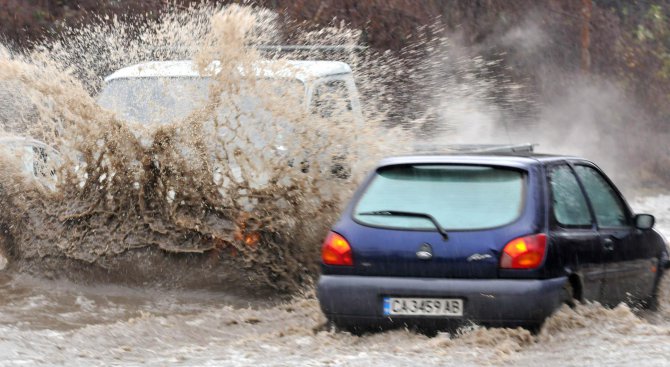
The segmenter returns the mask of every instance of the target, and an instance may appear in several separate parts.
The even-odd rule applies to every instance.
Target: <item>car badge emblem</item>
[[[433,254],[431,245],[427,243],[425,243],[420,246],[418,251],[416,252],[416,256],[420,259],[424,260],[428,260],[432,258]]]
[[[488,254],[483,254],[475,253],[467,258],[467,260],[468,262],[484,260],[492,257],[492,255]]]

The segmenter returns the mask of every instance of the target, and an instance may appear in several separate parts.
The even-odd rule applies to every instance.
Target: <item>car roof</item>
[[[527,153],[468,153],[420,154],[414,154],[410,155],[389,157],[380,161],[378,168],[387,166],[409,164],[464,164],[487,165],[506,166],[520,168],[524,168],[536,165],[541,165],[552,162],[565,160],[590,162],[588,160],[574,156],[537,153],[531,152]]]
[[[304,82],[309,79],[318,78],[340,74],[351,73],[351,69],[348,64],[336,61],[308,61],[286,60],[264,60],[254,63],[255,75],[271,78],[295,78]],[[197,66],[192,60],[182,60],[180,61],[154,61],[137,64],[120,69],[105,78],[105,82],[120,78],[167,77],[201,77]],[[213,61],[207,68],[215,74],[219,72],[221,64],[217,61]]]

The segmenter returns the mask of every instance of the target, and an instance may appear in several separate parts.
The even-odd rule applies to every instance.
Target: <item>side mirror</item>
[[[638,214],[634,217],[635,223],[635,227],[642,230],[646,230],[650,229],[654,226],[655,222],[655,218],[653,215],[647,214]]]

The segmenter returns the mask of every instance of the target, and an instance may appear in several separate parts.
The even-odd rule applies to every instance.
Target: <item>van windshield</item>
[[[210,92],[211,78],[197,77],[142,77],[116,79],[109,81],[103,88],[98,98],[99,105],[117,114],[120,119],[147,124],[163,124],[177,122],[184,119],[197,110],[206,106]],[[289,93],[301,103],[304,93],[304,84],[298,80],[272,79],[263,79],[257,81],[255,88],[266,93],[273,93],[273,97],[281,97]],[[255,105],[254,100],[258,100],[258,94],[243,85],[241,90],[243,109],[245,104]]]
[[[364,225],[393,228],[427,230],[435,229],[435,224],[428,219],[415,216],[387,215],[389,211],[425,214],[431,216],[446,230],[471,230],[498,227],[512,222],[520,216],[523,207],[526,176],[524,172],[512,169],[485,166],[465,165],[402,165],[385,167],[378,170],[356,205],[354,212],[354,219]]]

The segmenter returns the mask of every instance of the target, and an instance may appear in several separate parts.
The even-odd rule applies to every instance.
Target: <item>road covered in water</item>
[[[203,290],[158,289],[151,287],[128,287],[105,284],[83,285],[60,280],[47,280],[19,274],[0,274],[0,365],[168,365],[234,366],[259,365],[362,365],[383,364],[389,366],[422,365],[510,365],[533,366],[540,361],[547,366],[584,365],[631,365],[664,366],[670,357],[670,283],[665,279],[661,300],[661,310],[657,312],[633,310],[624,304],[609,310],[597,304],[586,304],[560,310],[548,320],[538,336],[521,329],[489,329],[473,326],[454,335],[443,332],[432,338],[404,329],[358,336],[322,328],[325,321],[311,290],[296,296],[292,300],[279,302],[236,297],[215,289]],[[658,217],[658,228],[666,235],[670,235],[670,195],[643,197],[632,204],[638,212],[650,212]]]
[[[388,54],[347,55],[364,105],[365,128],[356,129],[356,139],[330,139],[351,136],[351,127],[334,117],[312,115],[301,98],[286,98],[263,83],[249,83],[248,71],[271,59],[279,69],[275,76],[299,77],[286,67],[286,56],[262,54],[251,46],[297,39],[308,45],[325,41],[354,46],[361,33],[344,28],[285,35],[276,15],[259,8],[236,6],[214,8],[205,6],[164,13],[160,20],[125,23],[121,20],[67,30],[57,42],[19,53],[0,45],[0,135],[36,138],[60,152],[63,163],[49,175],[58,182],[54,191],[26,179],[24,162],[0,153],[0,231],[11,265],[0,276],[0,366],[32,365],[182,365],[186,366],[311,365],[538,365],[665,365],[670,356],[670,281],[664,281],[660,312],[638,311],[623,305],[610,310],[593,303],[559,310],[536,336],[523,329],[486,329],[474,325],[455,333],[428,337],[405,329],[358,336],[327,329],[312,287],[295,293],[290,300],[273,295],[300,288],[315,272],[321,238],[364,174],[379,157],[398,153],[422,140],[426,121],[406,119],[400,129],[387,113],[391,69],[418,74],[440,66],[451,57],[448,53],[418,60],[412,72]],[[210,76],[212,94],[183,120],[157,120],[145,125],[99,106],[97,97],[104,77],[121,68],[152,60],[194,60],[203,74],[216,61],[223,71]],[[475,56],[449,72],[454,78],[423,86],[437,105],[457,100],[455,90],[484,98],[471,107],[445,109],[443,141],[459,141],[450,132],[450,123],[487,108],[489,91],[500,87],[481,77],[490,64]],[[633,205],[637,211],[656,214],[660,231],[670,237],[670,194],[641,196]],[[333,179],[333,157],[352,174]],[[238,96],[241,87],[247,88],[255,109]],[[261,285],[272,288],[272,296],[259,297]],[[508,93],[502,105],[514,105],[519,99]],[[313,55],[294,55],[298,59],[318,59]],[[520,88],[512,82],[506,91]]]

